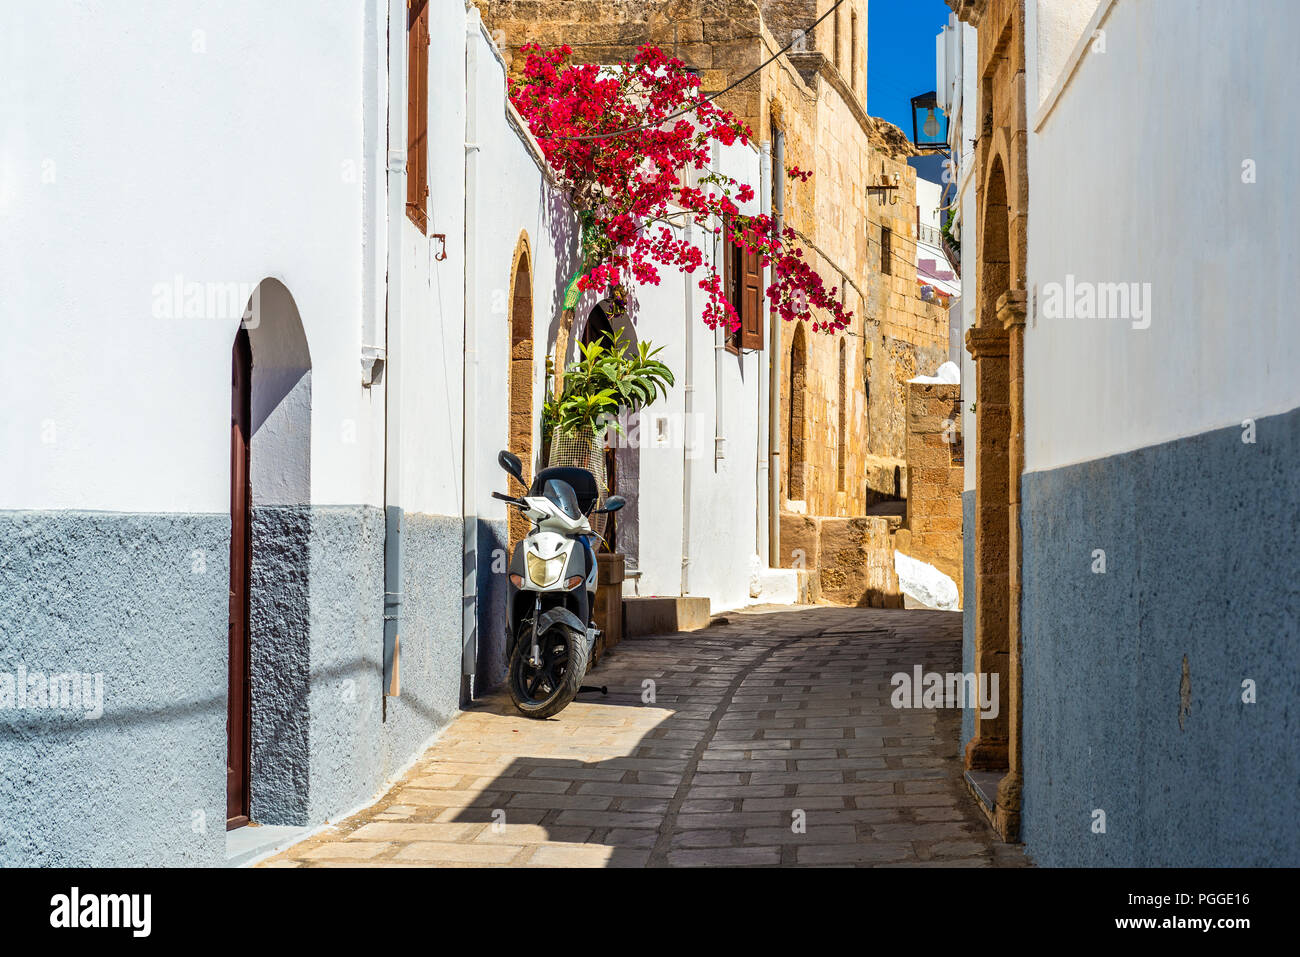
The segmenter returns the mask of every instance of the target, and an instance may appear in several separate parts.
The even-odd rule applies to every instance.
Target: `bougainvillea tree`
[[[852,317],[807,261],[792,228],[779,230],[768,214],[741,215],[738,206],[754,199],[754,188],[711,167],[713,145],[748,144],[753,133],[737,118],[705,97],[699,80],[683,63],[651,45],[642,46],[632,62],[615,68],[573,63],[568,45],[547,51],[534,43],[521,48],[527,57],[522,78],[511,80],[510,99],[528,125],[583,222],[583,265],[576,289],[598,289],[621,298],[629,278],[643,284],[659,284],[661,268],[674,268],[688,274],[704,271],[697,284],[706,294],[704,322],[734,330],[740,321],[734,304],[727,298],[716,266],[676,228],[688,221],[716,236],[727,225],[721,240],[757,254],[761,265],[773,267],[767,296],[783,319],[809,318],[814,330],[840,330]],[[786,174],[804,180],[811,174],[793,168]]]

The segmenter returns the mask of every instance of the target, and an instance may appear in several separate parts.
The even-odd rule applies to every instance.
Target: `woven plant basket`
[[[561,432],[557,429],[551,437],[548,466],[584,467],[595,476],[598,490],[597,508],[603,507],[608,495],[607,476],[605,466],[605,450],[603,440],[597,438],[594,432]],[[606,515],[591,515],[588,522],[597,534],[604,535]]]

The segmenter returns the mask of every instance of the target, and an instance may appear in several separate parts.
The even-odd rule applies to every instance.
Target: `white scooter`
[[[599,493],[595,477],[588,470],[575,467],[551,467],[540,470],[522,498],[495,492],[491,495],[519,509],[532,524],[533,530],[516,547],[509,567],[507,656],[508,660],[507,687],[515,706],[525,716],[539,719],[553,716],[569,704],[581,690],[599,632],[592,624],[591,616],[597,584],[597,564],[589,515],[616,512],[626,504],[622,497],[609,495],[603,508],[596,509]],[[502,468],[524,486],[522,464],[516,455],[502,450],[497,459]]]

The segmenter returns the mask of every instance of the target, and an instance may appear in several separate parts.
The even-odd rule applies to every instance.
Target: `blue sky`
[[[868,113],[882,117],[902,128],[910,139],[912,135],[910,105],[910,97],[935,89],[935,37],[947,22],[950,10],[944,0],[868,0]]]

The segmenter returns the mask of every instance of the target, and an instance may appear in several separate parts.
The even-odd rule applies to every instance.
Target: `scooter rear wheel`
[[[555,624],[537,640],[540,660],[540,666],[532,665],[532,640],[529,634],[520,635],[511,655],[508,668],[507,685],[511,699],[520,713],[529,718],[542,719],[555,715],[575,699],[588,668],[589,654],[585,635],[561,624]]]

